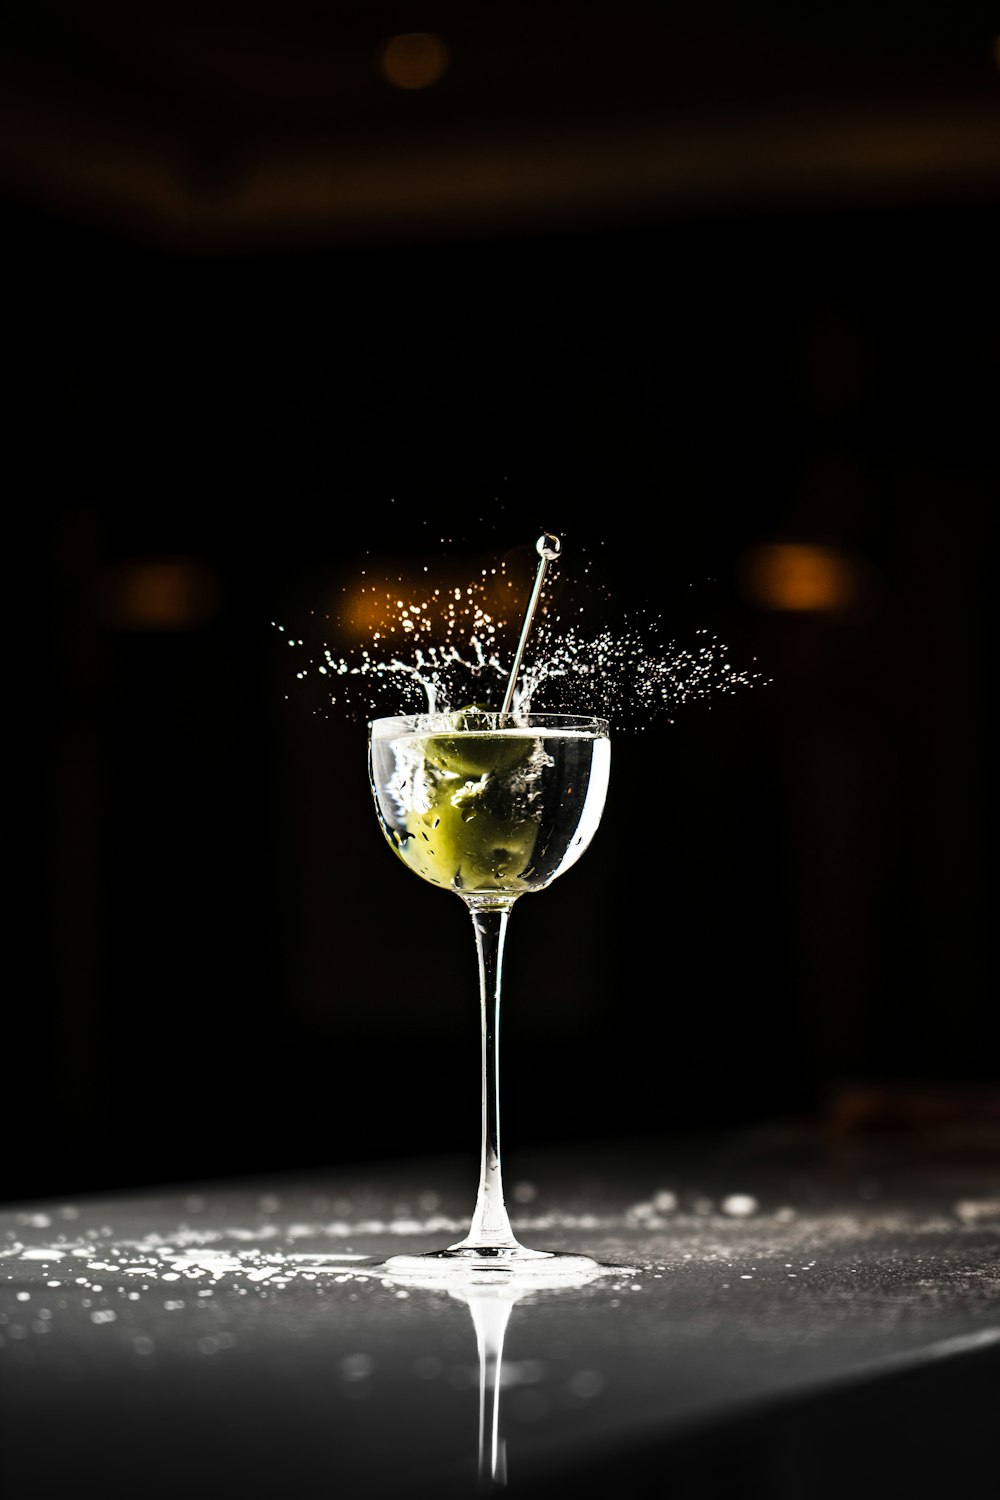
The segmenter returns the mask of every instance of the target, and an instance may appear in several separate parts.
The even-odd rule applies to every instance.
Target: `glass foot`
[[[522,1246],[478,1248],[457,1246],[416,1255],[396,1255],[373,1269],[375,1275],[384,1274],[395,1280],[411,1278],[416,1282],[439,1281],[468,1281],[493,1284],[513,1282],[522,1282],[537,1286],[549,1285],[584,1284],[599,1274],[611,1272],[617,1268],[603,1265],[589,1257],[556,1251],[535,1251]]]

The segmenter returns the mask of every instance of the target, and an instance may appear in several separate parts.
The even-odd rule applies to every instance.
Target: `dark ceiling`
[[[163,245],[194,249],[358,242],[561,225],[633,222],[667,214],[740,210],[744,206],[994,197],[1000,188],[1000,80],[995,33],[1000,23],[938,5],[800,6],[683,8],[665,5],[471,7],[450,2],[319,5],[310,0],[91,1],[14,0],[0,45],[0,180],[8,197]],[[441,39],[448,65],[428,88],[393,87],[381,63],[388,39],[418,30]]]

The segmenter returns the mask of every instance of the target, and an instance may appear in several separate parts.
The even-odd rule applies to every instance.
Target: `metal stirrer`
[[[527,607],[519,641],[511,670],[498,724],[503,727],[510,710],[525,648],[539,601],[546,571],[549,563],[558,557],[561,550],[560,538],[552,534],[543,533],[535,545],[540,558],[532,592]]]

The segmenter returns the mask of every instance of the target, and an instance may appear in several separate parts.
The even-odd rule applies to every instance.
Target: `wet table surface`
[[[993,1147],[974,1153],[822,1144],[776,1129],[713,1144],[643,1143],[619,1151],[530,1155],[506,1166],[509,1207],[523,1243],[593,1255],[604,1268],[588,1282],[555,1287],[412,1284],[381,1271],[387,1257],[451,1244],[467,1230],[476,1166],[466,1160],[387,1163],[321,1173],[21,1205],[0,1209],[0,1487],[9,1500],[71,1494],[351,1496],[604,1493],[761,1497],[942,1494],[968,1482],[984,1495],[1000,1492],[1000,1170]]]

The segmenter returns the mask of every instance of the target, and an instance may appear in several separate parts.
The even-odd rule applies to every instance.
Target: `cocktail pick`
[[[532,591],[526,610],[519,641],[513,662],[498,723],[503,727],[511,707],[525,649],[539,601],[548,564],[559,556],[561,545],[559,537],[549,533],[543,533],[536,543],[536,549],[540,558]]]

